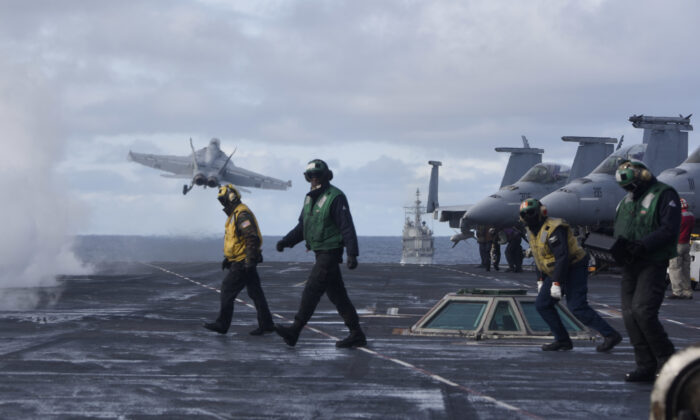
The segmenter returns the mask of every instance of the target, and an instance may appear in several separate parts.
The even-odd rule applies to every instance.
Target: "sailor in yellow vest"
[[[546,209],[539,200],[530,198],[520,204],[520,218],[527,227],[528,239],[535,262],[538,279],[538,295],[536,299],[536,309],[548,325],[555,338],[554,342],[542,346],[543,351],[569,350],[573,348],[572,341],[557,312],[556,304],[562,295],[566,296],[567,306],[581,322],[597,331],[604,337],[604,341],[595,348],[600,352],[609,351],[622,340],[622,336],[588,305],[587,298],[588,255],[579,245],[569,226],[561,219],[547,217]]]
[[[241,195],[233,185],[229,184],[219,188],[218,199],[223,206],[223,210],[228,216],[225,224],[224,257],[221,266],[223,271],[228,268],[228,272],[222,283],[221,290],[221,304],[219,314],[215,322],[203,324],[205,328],[224,335],[229,329],[232,319],[235,299],[242,289],[246,287],[249,297],[253,300],[257,313],[258,328],[251,331],[250,335],[262,335],[267,332],[274,332],[274,325],[269,308],[262,289],[256,266],[262,259],[261,249],[262,243],[262,238],[256,218],[250,209],[241,202]]]

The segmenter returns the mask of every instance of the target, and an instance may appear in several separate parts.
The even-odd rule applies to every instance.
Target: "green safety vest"
[[[664,191],[673,188],[661,182],[655,182],[644,195],[636,200],[632,199],[632,193],[628,193],[618,206],[614,226],[614,238],[622,237],[628,240],[641,240],[646,236],[658,228],[657,215],[659,198]],[[676,240],[668,243],[648,255],[647,258],[653,261],[659,261],[668,260],[677,256]]]
[[[344,195],[342,191],[331,185],[326,189],[313,204],[311,197],[307,195],[304,203],[303,212],[303,219],[304,237],[308,248],[314,251],[335,249],[344,247],[342,234],[336,225],[330,213],[331,204],[337,196]]]

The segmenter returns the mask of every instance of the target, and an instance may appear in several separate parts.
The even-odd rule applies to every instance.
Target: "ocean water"
[[[77,237],[74,249],[79,258],[86,262],[97,263],[104,261],[144,262],[163,261],[193,262],[198,261],[220,261],[223,257],[223,238],[158,237],[154,236],[119,236],[92,235]],[[359,263],[400,263],[402,251],[402,238],[398,236],[387,237],[383,236],[374,237],[364,236],[358,238],[360,251]],[[452,265],[457,264],[476,264],[480,262],[477,243],[474,239],[463,241],[453,248],[448,236],[434,238],[434,264]],[[314,260],[313,253],[307,252],[303,242],[290,249],[286,248],[283,253],[276,252],[275,245],[281,236],[263,236],[263,257],[265,261],[302,262],[310,262]],[[502,248],[502,265],[505,265]]]

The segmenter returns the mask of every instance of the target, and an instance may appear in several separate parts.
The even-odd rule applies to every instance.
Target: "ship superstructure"
[[[416,191],[416,200],[414,206],[405,207],[405,224],[403,230],[403,249],[400,264],[433,264],[434,246],[433,232],[426,224],[426,222],[421,220],[421,214],[426,212],[425,206],[421,206],[420,193],[418,188]]]

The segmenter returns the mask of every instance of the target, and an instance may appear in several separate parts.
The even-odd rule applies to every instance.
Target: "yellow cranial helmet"
[[[228,184],[221,187],[220,185],[218,195],[217,197],[221,204],[225,206],[230,203],[233,203],[237,201],[240,201],[241,197],[240,192],[232,184]]]

